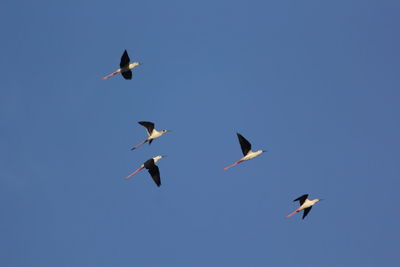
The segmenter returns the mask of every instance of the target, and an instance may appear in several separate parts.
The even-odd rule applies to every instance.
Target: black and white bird
[[[321,199],[317,199],[311,200],[308,199],[308,194],[305,194],[295,199],[294,202],[299,201],[300,205],[300,207],[292,213],[286,216],[285,218],[289,218],[295,214],[303,210],[304,210],[304,212],[302,218],[303,219],[306,217],[312,208],[312,206],[316,204],[317,202],[321,201]]]
[[[120,64],[120,68],[115,71],[112,73],[102,78],[101,79],[101,80],[105,80],[111,77],[116,74],[121,73],[121,74],[124,78],[128,80],[132,79],[132,69],[142,64],[138,62],[136,62],[130,63],[130,59],[126,50],[125,50],[121,58]]]
[[[164,156],[158,155],[160,156],[157,156],[148,160],[141,165],[139,169],[138,169],[134,172],[125,178],[126,180],[130,178],[138,172],[144,168],[146,168],[150,174],[152,178],[158,187],[161,185],[160,173],[159,169],[157,165],[155,165],[160,159],[166,157]]]
[[[251,143],[242,136],[241,134],[237,133],[238,138],[244,157],[243,157],[238,161],[229,166],[224,168],[224,170],[226,170],[244,161],[246,161],[254,158],[258,156],[264,152],[267,152],[264,150],[260,150],[253,152],[251,149]]]
[[[142,142],[136,145],[135,147],[131,148],[131,150],[134,150],[138,148],[147,142],[149,142],[149,145],[155,139],[159,138],[160,137],[164,134],[168,132],[170,130],[164,130],[158,131],[154,128],[154,124],[153,122],[143,121],[138,122],[138,123],[146,128],[148,134],[148,138],[146,139]]]

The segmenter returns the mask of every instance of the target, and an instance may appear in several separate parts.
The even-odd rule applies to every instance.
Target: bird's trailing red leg
[[[101,79],[101,80],[105,80],[109,78],[118,73],[117,71],[114,72],[102,78]]]
[[[285,218],[289,218],[300,211],[301,210],[297,210],[292,213],[286,216],[285,217]]]
[[[242,160],[240,160],[236,162],[229,166],[224,168],[225,171],[234,166],[242,162]]]
[[[126,180],[130,178],[131,177],[144,168],[144,166],[141,167],[134,172],[128,176],[124,178]]]
[[[131,150],[134,150],[138,148],[142,145],[146,143],[147,141],[148,143],[148,139],[147,139],[142,142],[136,145],[135,147],[131,148]]]

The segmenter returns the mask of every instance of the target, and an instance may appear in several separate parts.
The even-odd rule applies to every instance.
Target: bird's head
[[[163,134],[164,134],[171,131],[169,130],[165,129],[160,132]]]
[[[167,157],[165,156],[159,155],[153,158],[153,159],[155,163],[159,161],[161,159]]]

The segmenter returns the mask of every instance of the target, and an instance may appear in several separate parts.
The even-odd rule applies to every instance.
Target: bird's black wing
[[[153,167],[154,165],[155,167],[154,159],[152,158],[148,160],[143,164],[146,169],[149,169]]]
[[[305,194],[303,195],[298,198],[292,201],[296,202],[294,201],[299,201],[300,202],[300,206],[304,203],[308,196],[308,194]]]
[[[312,205],[311,207],[304,209],[303,215],[302,218],[303,219],[306,217],[312,208]]]
[[[126,50],[125,50],[122,56],[121,55],[120,68],[123,68],[129,64],[130,60],[130,59]]]
[[[132,71],[130,70],[126,71],[125,71],[120,74],[126,79],[129,80],[133,79],[132,78]]]
[[[161,185],[160,174],[158,166],[155,165],[154,160],[155,159],[151,158],[144,163],[144,167],[147,169],[154,181],[158,187]]]
[[[149,172],[157,186],[159,187],[161,184],[160,174],[158,166],[154,165],[153,166],[153,167],[148,169]]]
[[[251,145],[249,141],[244,138],[241,134],[237,133],[237,134],[242,151],[244,156],[246,156],[251,149]]]
[[[148,135],[152,135],[151,134],[154,129],[154,123],[146,121],[142,121],[138,122],[138,123],[143,126],[147,129]]]

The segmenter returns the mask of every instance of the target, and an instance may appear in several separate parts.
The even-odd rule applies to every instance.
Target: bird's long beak
[[[162,155],[162,158],[168,157],[166,155]]]
[[[262,150],[262,152],[269,152],[266,150]]]

